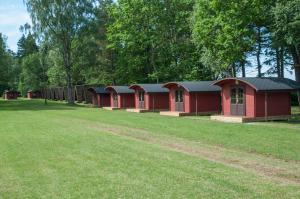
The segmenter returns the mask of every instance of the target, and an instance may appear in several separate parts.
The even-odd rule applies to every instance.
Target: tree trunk
[[[257,27],[257,46],[258,44],[257,48],[256,57],[257,61],[258,77],[261,77],[262,76],[261,71],[262,66],[261,65],[260,54],[261,56],[261,28],[259,27]]]
[[[276,69],[277,77],[280,78],[281,76],[281,65],[280,62],[281,64],[280,59],[280,55],[279,51],[280,51],[278,47],[277,46],[275,51],[276,55]]]
[[[242,75],[242,77],[246,77],[245,65],[245,61],[243,58],[240,63],[241,63]]]
[[[284,47],[281,47],[280,50],[280,56],[279,54],[280,60],[280,67],[281,73],[280,71],[281,76],[279,77],[284,78],[285,74],[284,76],[284,67],[285,69],[284,64],[284,51],[285,51]]]
[[[295,74],[295,78],[296,82],[300,83],[300,54],[299,50],[297,50],[296,46],[290,46],[290,48],[289,49],[291,54],[293,58]],[[297,91],[298,96],[298,100],[299,108],[300,110],[300,90]]]
[[[65,73],[66,71],[67,87],[67,103],[70,104],[74,104],[73,89],[72,81],[71,66],[71,46],[69,42],[65,42],[65,46],[64,44],[62,51],[64,63]]]
[[[300,63],[298,63],[294,65],[295,69],[295,80],[300,83]],[[300,110],[300,90],[298,90],[297,92],[298,98],[298,102],[299,108]],[[300,57],[297,58],[300,60]]]
[[[235,64],[233,64],[231,65],[231,69],[232,75],[231,73],[232,77],[236,77],[236,68]]]
[[[47,105],[47,88],[45,86],[43,90],[44,90],[44,97],[43,95],[44,99],[44,104]]]

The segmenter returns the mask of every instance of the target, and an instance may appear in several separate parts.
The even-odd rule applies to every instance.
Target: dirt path
[[[170,136],[158,135],[142,129],[100,123],[87,120],[73,118],[69,120],[64,120],[64,123],[72,123],[76,122],[77,124],[84,125],[89,129],[95,129],[101,132],[110,133],[118,136],[122,136],[131,139],[151,144],[154,144],[166,149],[183,153],[225,165],[231,167],[243,170],[256,174],[268,180],[275,181],[283,185],[295,185],[300,186],[300,162],[289,160],[289,161],[276,158],[259,154],[224,148],[224,147],[208,145],[200,142],[195,142]]]

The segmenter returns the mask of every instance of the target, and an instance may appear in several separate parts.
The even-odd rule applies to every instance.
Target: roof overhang
[[[170,87],[175,86],[178,88],[183,88],[187,91],[190,92],[188,88],[184,87],[181,83],[180,85],[180,82],[169,82],[164,84],[163,83],[163,87],[168,88],[166,89],[170,89]]]
[[[145,90],[141,85],[137,84],[134,84],[130,86],[129,89],[138,90],[136,89],[141,89],[146,92]]]
[[[104,89],[107,91],[112,91],[117,93],[118,94],[133,94],[134,92],[134,90],[131,90],[129,87],[125,86],[108,86]]]
[[[257,91],[258,91],[258,90],[255,86],[248,82],[247,81],[241,80],[237,78],[227,78],[219,80],[218,80],[211,85],[216,85],[221,87],[222,85],[228,82],[234,81],[236,82],[234,83],[238,85],[239,83],[240,82],[241,82],[248,85]]]

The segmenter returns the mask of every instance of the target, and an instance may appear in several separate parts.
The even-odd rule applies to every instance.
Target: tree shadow
[[[10,100],[4,101],[6,100],[0,100],[0,112],[3,111],[34,111],[53,110],[74,110],[79,107],[83,107],[81,106],[76,104],[72,105],[68,105],[67,103],[60,101],[53,101],[47,100],[47,104],[45,104],[43,99],[37,99],[31,100],[23,99],[20,99],[16,100]]]

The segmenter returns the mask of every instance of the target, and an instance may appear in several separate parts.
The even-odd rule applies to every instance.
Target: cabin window
[[[242,88],[232,88],[231,91],[231,104],[244,104],[244,89]]]
[[[117,101],[118,100],[118,96],[115,92],[113,95],[113,100]]]
[[[232,88],[231,91],[231,104],[236,104],[237,101],[236,96],[236,88]]]
[[[239,88],[238,91],[238,97],[237,95],[238,99],[238,104],[244,104],[244,90],[241,88]]]
[[[144,93],[145,95],[144,91],[139,91],[139,101],[144,101]]]
[[[175,93],[175,102],[183,102],[183,90],[176,90]]]

